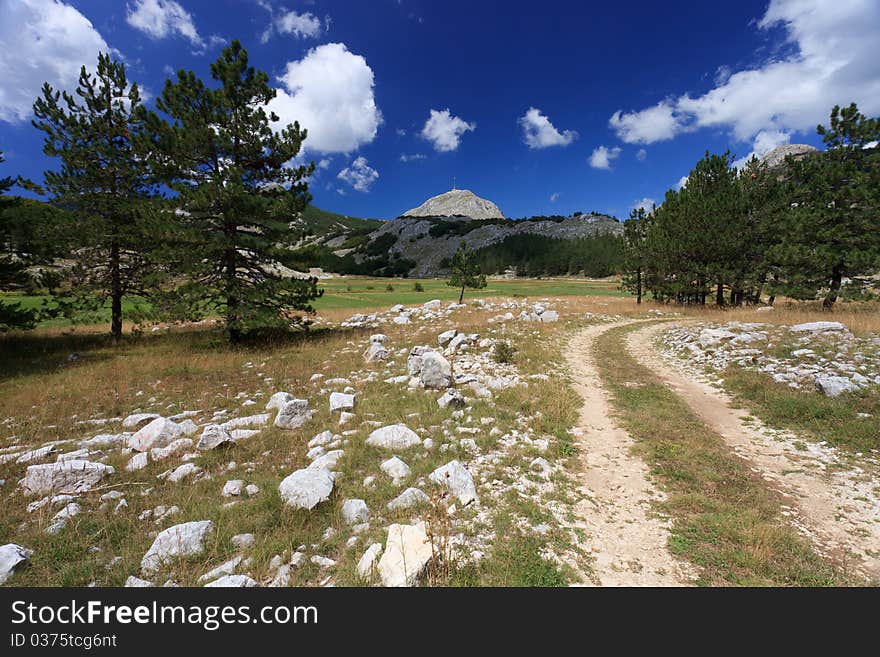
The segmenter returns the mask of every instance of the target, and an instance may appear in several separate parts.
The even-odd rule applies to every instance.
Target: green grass
[[[831,445],[855,452],[866,452],[880,449],[880,392],[875,388],[863,392],[842,395],[834,399],[812,390],[797,390],[775,382],[767,374],[731,367],[724,375],[725,387],[751,411],[768,424],[778,428],[792,430],[807,438],[817,441],[826,441]],[[860,412],[871,417],[859,417]]]
[[[423,303],[432,299],[440,299],[446,301],[457,301],[459,291],[446,285],[445,279],[402,279],[355,277],[341,277],[319,281],[319,286],[325,293],[312,304],[317,311],[350,309],[354,312],[367,309],[386,309],[397,304],[411,305]],[[510,280],[490,280],[486,288],[479,290],[465,290],[465,302],[474,298],[498,297],[591,296],[627,296],[618,290],[617,283],[582,279],[541,280],[533,279],[514,279]],[[62,328],[77,324],[84,325],[110,323],[110,305],[108,300],[100,311],[81,315],[72,320],[59,318],[44,321],[39,326],[43,328]],[[48,297],[13,294],[0,294],[0,300],[10,303],[21,302],[25,308],[39,308]],[[123,301],[123,316],[126,320],[138,306],[145,309],[150,306],[138,297],[129,297]],[[417,292],[412,289],[417,280],[422,285],[423,291]],[[392,292],[386,289],[389,284],[395,288]]]
[[[628,354],[622,341],[635,326],[609,330],[600,337],[597,346],[600,373],[610,390],[622,424],[637,442],[637,449],[668,496],[661,508],[673,519],[669,546],[672,552],[694,563],[700,570],[698,583],[704,585],[781,586],[827,586],[848,583],[839,570],[816,554],[808,543],[781,517],[779,496],[765,485],[742,459],[733,454],[722,438],[707,427],[692,413],[685,403]],[[626,387],[626,382],[643,381],[642,387]]]

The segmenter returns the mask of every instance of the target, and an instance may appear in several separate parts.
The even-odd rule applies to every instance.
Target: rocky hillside
[[[590,215],[578,214],[561,220],[539,218],[524,220],[499,219],[479,221],[463,218],[448,217],[444,218],[402,217],[384,224],[370,236],[370,243],[380,240],[386,242],[391,253],[414,263],[410,276],[423,277],[445,274],[445,261],[451,257],[461,242],[465,241],[470,249],[476,251],[501,242],[511,236],[529,234],[568,240],[606,234],[621,235],[623,226],[617,219],[603,215]]]

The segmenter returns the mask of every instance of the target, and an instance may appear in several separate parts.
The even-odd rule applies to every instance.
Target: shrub
[[[495,344],[493,352],[493,359],[499,363],[512,363],[514,359],[514,356],[517,350],[509,341],[503,340],[505,341],[500,341]]]
[[[413,285],[413,291],[416,292],[424,292],[424,288],[422,284],[419,282],[415,282]]]
[[[393,292],[394,290],[394,286],[391,284],[387,284],[385,290],[388,292]]]

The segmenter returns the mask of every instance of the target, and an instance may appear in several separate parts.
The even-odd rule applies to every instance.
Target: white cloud
[[[362,56],[353,54],[341,43],[330,43],[311,49],[303,59],[288,63],[286,71],[279,79],[284,88],[277,90],[277,96],[267,106],[281,118],[273,127],[280,129],[296,121],[309,132],[303,147],[309,151],[325,153],[348,153],[374,140],[383,117],[375,102],[373,71]]]
[[[369,166],[368,161],[365,157],[359,156],[347,167],[343,169],[338,173],[337,178],[350,184],[356,190],[362,192],[368,192],[372,184],[379,178],[379,174],[376,170]]]
[[[0,121],[13,122],[25,121],[31,116],[34,100],[41,95],[42,82],[48,82],[53,88],[71,91],[75,88],[82,64],[94,68],[99,52],[108,53],[113,51],[89,20],[73,7],[57,0],[17,0],[0,2],[0,103]]]
[[[186,38],[197,48],[204,48],[204,40],[199,36],[190,13],[174,0],[135,0],[134,5],[127,7],[126,20],[128,24],[155,39],[163,39],[176,33]]]
[[[405,129],[399,128],[395,131],[398,137],[403,137],[407,134]]]
[[[646,197],[636,201],[631,207],[631,210],[643,209],[647,213],[651,212],[656,202],[653,198]]]
[[[452,116],[448,108],[441,111],[431,109],[430,114],[421,132],[421,136],[432,143],[436,151],[441,152],[454,151],[458,149],[463,134],[476,129],[476,123],[469,123],[458,117]]]
[[[559,198],[561,193],[557,192],[553,192],[548,200],[552,203],[555,203]]]
[[[409,162],[414,161],[423,160],[427,158],[427,156],[421,153],[409,154],[404,153],[400,155],[400,162]]]
[[[647,144],[670,139],[682,130],[681,119],[676,113],[674,109],[666,100],[654,106],[638,112],[624,113],[618,110],[610,118],[609,123],[621,140],[627,143],[642,143]]]
[[[541,149],[553,146],[567,146],[579,136],[576,131],[566,130],[561,133],[554,127],[547,116],[543,115],[539,109],[531,107],[518,121],[523,130],[523,140],[532,149]]]
[[[611,170],[611,161],[620,155],[621,149],[618,147],[609,148],[605,146],[600,146],[594,149],[589,159],[590,166],[597,169],[607,170]]]
[[[328,158],[324,158],[319,161],[316,165],[317,170],[325,170],[330,167],[331,160]]]
[[[792,54],[779,58],[771,58],[756,68],[732,72],[725,70],[717,77],[715,88],[695,98],[685,94],[640,111],[625,113],[617,111],[609,121],[622,140],[631,143],[650,143],[672,138],[681,132],[707,127],[728,128],[737,141],[750,142],[761,132],[780,132],[811,131],[819,123],[827,122],[831,106],[855,101],[868,116],[880,113],[880,69],[877,65],[877,53],[880,48],[880,4],[874,0],[772,0],[757,26],[763,31],[782,26]]]
[[[753,156],[761,157],[775,148],[781,145],[790,143],[791,135],[786,132],[778,130],[763,130],[756,134],[751,152],[735,161],[732,165],[733,168],[742,169]]]
[[[680,191],[687,183],[689,178],[689,176],[685,175],[687,176],[682,176],[677,183],[676,182],[675,189],[676,191]]]
[[[643,148],[637,151],[636,155],[636,159],[639,161],[644,161],[647,157],[647,151]]]
[[[299,15],[296,11],[291,10],[283,13],[278,16],[275,21],[276,28],[280,33],[287,34],[291,34],[299,38],[309,37],[313,38],[319,36],[322,30],[322,25],[321,20],[314,15],[308,12]]]

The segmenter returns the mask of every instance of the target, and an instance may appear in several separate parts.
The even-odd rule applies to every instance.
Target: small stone
[[[371,582],[374,577],[378,562],[382,552],[382,545],[379,543],[374,543],[368,547],[358,562],[356,570],[361,579],[367,582]]]
[[[349,525],[353,525],[366,522],[370,516],[369,510],[364,500],[360,499],[348,499],[343,503],[341,513],[344,522]]]
[[[402,492],[400,495],[386,505],[387,510],[393,510],[407,509],[430,502],[429,496],[418,488],[411,487]]]
[[[366,440],[366,444],[376,447],[387,449],[399,450],[406,449],[422,443],[421,440],[416,433],[403,424],[396,424],[387,426],[374,430]]]
[[[279,486],[279,490],[282,500],[289,506],[311,510],[319,503],[328,499],[334,487],[333,476],[327,469],[308,468],[296,471],[283,480]]]
[[[330,394],[330,412],[343,411],[352,411],[355,405],[356,397],[354,394],[335,393]]]
[[[222,496],[227,497],[240,496],[244,486],[244,481],[240,480],[229,480],[224,485],[222,491]]]

